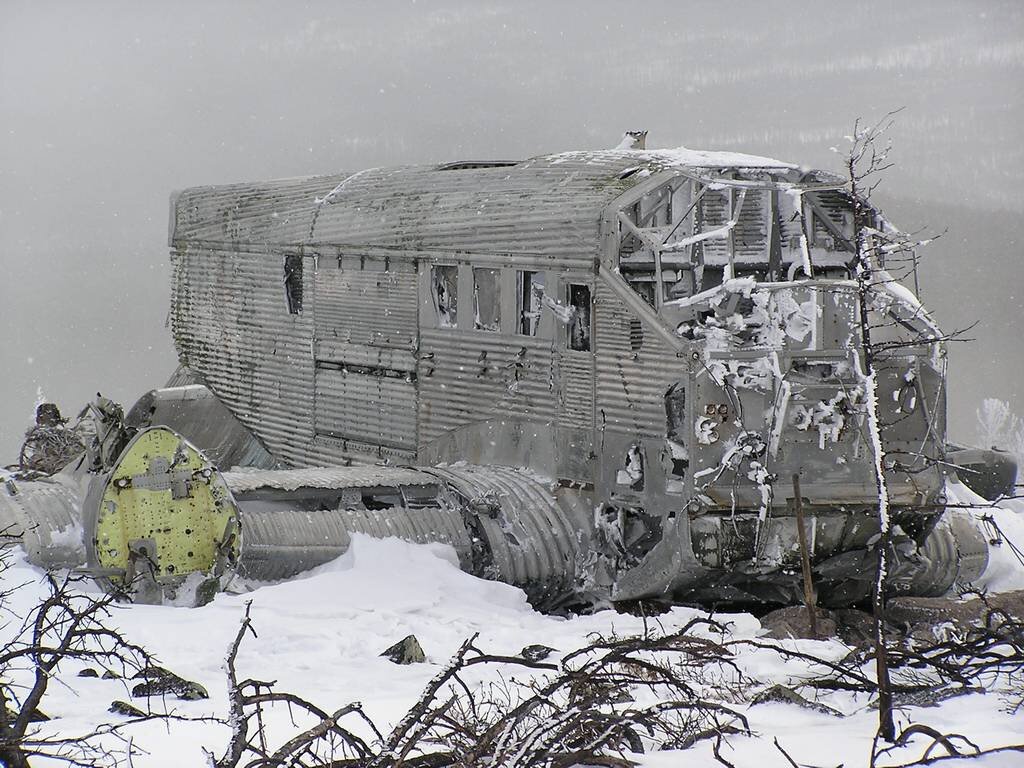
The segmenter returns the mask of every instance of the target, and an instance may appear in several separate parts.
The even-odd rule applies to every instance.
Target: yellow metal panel
[[[238,509],[221,476],[205,457],[183,438],[167,428],[155,427],[139,433],[128,446],[107,481],[97,514],[96,552],[100,567],[123,570],[127,574],[150,572],[159,583],[174,583],[191,573],[217,573],[228,563],[237,559],[239,544]],[[142,557],[132,551],[132,542],[147,541],[152,542]]]

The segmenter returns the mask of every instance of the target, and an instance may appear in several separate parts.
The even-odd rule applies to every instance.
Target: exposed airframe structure
[[[865,596],[872,577],[877,500],[871,442],[865,430],[857,286],[850,278],[856,252],[852,202],[838,177],[746,154],[673,151],[570,152],[515,162],[463,162],[184,190],[172,198],[170,240],[173,268],[172,329],[181,361],[284,467],[407,466],[453,481],[469,531],[481,517],[500,522],[490,536],[477,536],[485,557],[499,544],[523,551],[534,585],[569,575],[575,590],[611,600],[646,597],[787,600],[794,596],[799,558],[792,476],[799,475],[816,578],[826,600],[846,602]],[[977,541],[945,543],[931,558],[926,542],[944,508],[945,394],[942,337],[912,293],[888,278],[880,257],[868,311],[882,354],[876,361],[887,479],[907,583],[949,584],[978,571]],[[294,493],[336,510],[367,509],[383,515],[416,515],[415,505],[373,506],[335,480],[292,487]],[[270,480],[263,500],[295,508]],[[558,519],[523,525],[538,503]],[[864,224],[880,237],[890,229],[879,215]],[[249,499],[260,502],[259,481],[250,478]]]

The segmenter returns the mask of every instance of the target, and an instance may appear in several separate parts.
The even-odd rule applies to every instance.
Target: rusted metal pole
[[[804,596],[804,601],[807,608],[810,630],[813,637],[817,638],[818,634],[816,622],[816,598],[813,587],[809,551],[805,526],[800,487],[799,473],[794,473],[792,478],[797,522],[798,536],[801,558]]]

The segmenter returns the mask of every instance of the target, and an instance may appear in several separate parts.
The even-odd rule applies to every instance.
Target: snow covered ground
[[[642,619],[609,611],[567,619],[543,615],[532,610],[521,591],[503,584],[481,580],[458,570],[445,548],[357,536],[347,554],[298,580],[260,587],[244,595],[220,595],[204,608],[135,605],[116,608],[114,620],[132,640],[150,649],[164,666],[207,687],[211,699],[196,702],[152,701],[188,718],[227,715],[227,685],[222,662],[249,600],[257,638],[246,637],[238,657],[238,676],[277,681],[278,689],[294,691],[329,711],[358,700],[383,731],[396,721],[464,640],[479,632],[478,647],[490,653],[516,655],[526,644],[543,643],[565,653],[586,644],[593,633],[637,634],[644,628]],[[801,766],[866,766],[877,718],[868,696],[836,691],[820,699],[847,716],[822,714],[789,704],[735,705],[749,717],[754,736],[731,736],[721,754],[738,768],[790,766],[773,742],[775,738]],[[898,714],[898,726],[921,721],[941,731],[965,734],[982,748],[1024,741],[1023,714],[1009,715],[999,694],[979,694],[949,699],[937,707],[903,709]],[[147,722],[131,728],[135,768],[205,766],[204,748],[222,755],[229,736],[228,727],[213,722]],[[106,710],[113,699],[132,701],[124,681],[76,677],[80,666],[68,661],[60,681],[52,684],[41,709],[53,719],[42,728],[64,734],[89,732],[98,722],[120,719]],[[738,659],[741,669],[765,685],[788,683],[812,673],[804,662],[782,662],[774,652],[747,648]],[[39,573],[18,555],[4,576],[5,586],[26,583],[11,596],[10,610],[24,616],[46,592]],[[718,765],[707,740],[684,752],[660,752],[637,757],[643,765],[653,767]],[[1024,570],[1002,546],[995,554],[988,585],[992,589],[1024,588]],[[409,634],[416,634],[427,654],[427,663],[399,666],[379,656],[382,650]],[[781,644],[838,661],[849,649],[838,641],[789,640]],[[759,621],[748,613],[716,617],[730,623],[733,638],[753,638],[763,633]],[[998,510],[999,526],[1019,544],[1024,544],[1024,508]],[[701,612],[677,607],[656,619],[668,631],[679,627]],[[1024,754],[989,755],[971,766],[1018,766],[1024,763]],[[919,757],[927,742],[919,738],[891,762],[908,762]],[[269,727],[282,735],[291,727],[283,709]],[[531,674],[517,667],[515,677]]]

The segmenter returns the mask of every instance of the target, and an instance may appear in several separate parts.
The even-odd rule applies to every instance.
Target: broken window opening
[[[499,288],[500,270],[488,268],[473,268],[474,292],[474,329],[492,332],[500,332],[500,293]]]
[[[569,326],[569,348],[576,351],[591,351],[591,297],[590,286],[583,284],[568,284],[568,303],[571,309],[571,320]]]
[[[299,254],[287,254],[284,258],[284,283],[287,306],[289,314],[301,314],[303,298],[303,257]]]
[[[361,500],[364,507],[368,510],[383,510],[398,507],[402,507],[403,501],[401,493],[399,489],[395,488],[393,489],[382,489],[374,491],[363,491]]]
[[[543,305],[545,282],[545,276],[544,272],[520,271],[518,275],[518,311],[519,323],[518,334],[535,337],[538,333]]]
[[[457,307],[458,267],[453,265],[433,265],[431,269],[431,280],[433,299],[439,327],[457,328]]]
[[[656,303],[655,299],[656,295],[656,282],[653,273],[649,275],[639,276],[634,275],[628,281],[633,290],[650,306],[655,307]]]
[[[666,436],[671,454],[671,474],[678,478],[684,477],[689,464],[688,450],[686,446],[688,431],[686,427],[686,393],[685,386],[682,382],[678,382],[668,389],[664,397],[666,416]]]
[[[643,248],[644,244],[632,231],[627,229],[623,233],[620,244],[620,255],[626,255],[631,254]],[[640,203],[639,201],[621,211],[634,225],[639,226],[641,212]]]
[[[621,486],[628,486],[631,490],[642,491],[644,487],[644,459],[641,447],[637,444],[632,444],[627,451],[624,463],[624,468],[617,472],[616,483]]]
[[[603,555],[612,559],[618,568],[631,568],[640,562],[662,538],[663,534],[662,524],[660,518],[646,512],[643,507],[622,507],[602,505],[596,510],[596,549]]]

